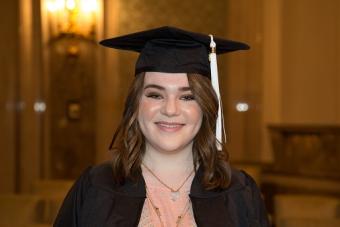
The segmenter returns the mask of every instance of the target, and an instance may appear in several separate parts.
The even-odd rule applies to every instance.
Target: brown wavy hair
[[[193,146],[193,158],[195,170],[198,165],[203,166],[203,174],[202,183],[205,189],[210,190],[210,189],[227,188],[230,183],[230,179],[231,171],[228,162],[228,153],[224,145],[226,141],[222,141],[222,151],[217,150],[216,143],[215,131],[218,108],[218,100],[216,94],[213,89],[210,80],[206,77],[199,74],[188,74],[188,79],[189,85],[194,96],[201,109],[203,114],[201,127],[194,139]],[[114,135],[109,148],[112,153],[112,162],[114,179],[118,182],[122,183],[128,177],[134,179],[140,172],[140,167],[145,150],[145,139],[139,127],[138,120],[138,112],[140,99],[142,95],[143,90],[145,73],[139,73],[135,78],[130,88],[126,101],[122,119]]]

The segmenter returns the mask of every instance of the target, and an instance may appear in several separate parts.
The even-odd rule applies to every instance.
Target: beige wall
[[[0,143],[1,160],[0,175],[1,185],[0,190],[3,192],[11,192],[30,191],[32,183],[44,175],[41,160],[44,154],[42,148],[43,141],[42,126],[43,115],[34,111],[34,103],[42,97],[41,91],[43,88],[40,83],[42,83],[42,68],[40,51],[42,51],[41,45],[40,22],[40,7],[39,0],[23,0],[19,1],[6,1],[1,3],[1,18],[7,23],[2,23],[1,32],[1,53],[0,95],[1,99],[0,122],[1,126]]]
[[[262,129],[263,135],[262,141],[264,158],[270,160],[272,156],[267,128],[267,124],[339,124],[340,108],[340,100],[339,96],[340,86],[340,56],[340,41],[339,37],[340,31],[339,1],[335,0],[320,1],[316,0],[264,0],[264,24],[263,89],[263,125]]]
[[[0,21],[2,21],[0,29],[1,30],[0,43],[0,120],[0,186],[0,193],[7,192],[11,192],[15,190],[15,177],[16,172],[15,161],[16,154],[15,137],[15,125],[16,127],[15,118],[16,118],[15,111],[16,87],[17,83],[16,79],[17,75],[18,58],[17,53],[18,50],[16,45],[18,41],[18,1],[2,1],[0,4]],[[7,24],[2,22],[7,21]]]
[[[244,41],[250,45],[250,50],[227,54],[226,58],[221,59],[223,63],[227,65],[227,73],[223,76],[227,78],[223,89],[226,95],[224,102],[225,107],[226,125],[230,135],[229,148],[231,155],[231,160],[241,162],[257,162],[262,160],[262,154],[261,145],[262,135],[259,131],[261,127],[261,117],[263,113],[262,94],[263,79],[262,75],[263,36],[263,1],[239,0],[241,1],[227,1],[228,3],[226,14],[227,16],[227,32],[226,37],[232,39]],[[240,102],[245,102],[249,104],[249,110],[246,112],[238,112],[235,105]]]
[[[96,101],[97,105],[96,150],[96,162],[99,163],[110,158],[108,147],[113,134],[113,129],[118,126],[118,119],[120,119],[120,109],[117,104],[121,102],[119,99],[119,95],[121,87],[119,77],[117,76],[119,72],[118,57],[118,53],[108,48],[99,48],[99,52],[98,71],[96,79],[97,94]],[[108,0],[104,2],[101,12],[103,16],[101,20],[99,20],[100,28],[98,31],[98,39],[104,39],[106,37],[114,36],[118,34],[118,25],[120,16],[119,12],[120,6],[120,1]]]
[[[281,99],[282,90],[281,86],[282,80],[281,73],[281,42],[282,36],[281,32],[282,10],[282,4],[281,0],[264,0],[263,17],[263,63],[263,79],[262,96],[263,104],[262,111],[263,109],[261,130],[262,138],[262,159],[270,162],[274,159],[271,147],[271,143],[268,131],[268,124],[276,123],[277,124],[281,123],[282,116]]]
[[[339,85],[340,73],[340,54],[339,50],[340,42],[340,31],[339,27],[340,21],[340,2],[337,0],[317,1],[319,0],[289,0],[284,2],[282,10],[282,36],[281,40],[282,50],[282,121],[285,123],[296,123],[329,124],[340,123],[340,101],[338,93],[340,89]]]
[[[45,114],[36,112],[34,109],[35,102],[42,98],[41,90],[42,88],[41,83],[43,78],[41,73],[42,65],[40,52],[42,51],[41,44],[40,21],[40,9],[39,0],[21,0],[19,10],[19,24],[20,32],[19,41],[17,45],[19,49],[19,63],[18,67],[19,71],[18,84],[19,82],[18,90],[20,103],[22,103],[22,107],[19,112],[19,120],[18,125],[20,129],[17,135],[19,137],[15,142],[19,147],[17,162],[19,163],[17,167],[18,171],[18,187],[19,191],[24,192],[30,191],[32,187],[32,183],[39,179],[43,175],[41,158],[43,154],[43,150],[41,144],[43,143],[42,130],[42,120]]]

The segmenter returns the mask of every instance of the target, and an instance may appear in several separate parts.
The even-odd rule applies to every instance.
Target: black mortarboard
[[[207,35],[191,32],[176,28],[167,26],[130,34],[109,39],[106,39],[100,42],[104,46],[117,49],[129,50],[139,52],[140,54],[135,67],[135,73],[145,72],[149,71],[156,72],[181,73],[198,73],[210,77],[210,71],[209,54],[211,38]],[[213,37],[216,44],[216,53],[221,54],[237,50],[244,50],[249,49],[249,46],[243,43]]]

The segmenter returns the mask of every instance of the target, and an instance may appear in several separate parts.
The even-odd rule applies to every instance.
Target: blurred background
[[[340,227],[340,0],[143,0],[13,0],[0,2],[0,157],[0,226],[50,226],[65,195],[72,183],[87,166],[97,164],[109,159],[108,146],[122,114],[124,99],[133,76],[137,54],[107,49],[97,45],[101,39],[167,25],[241,41],[248,43],[252,49],[219,56],[218,60],[231,163],[236,167],[247,171],[253,176],[261,188],[273,226],[284,227]]]

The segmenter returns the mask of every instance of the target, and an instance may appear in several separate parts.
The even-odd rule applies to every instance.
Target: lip
[[[159,122],[155,122],[155,123],[157,126],[161,131],[170,132],[176,132],[180,130],[185,124],[176,122],[171,122],[161,121],[157,121]]]

